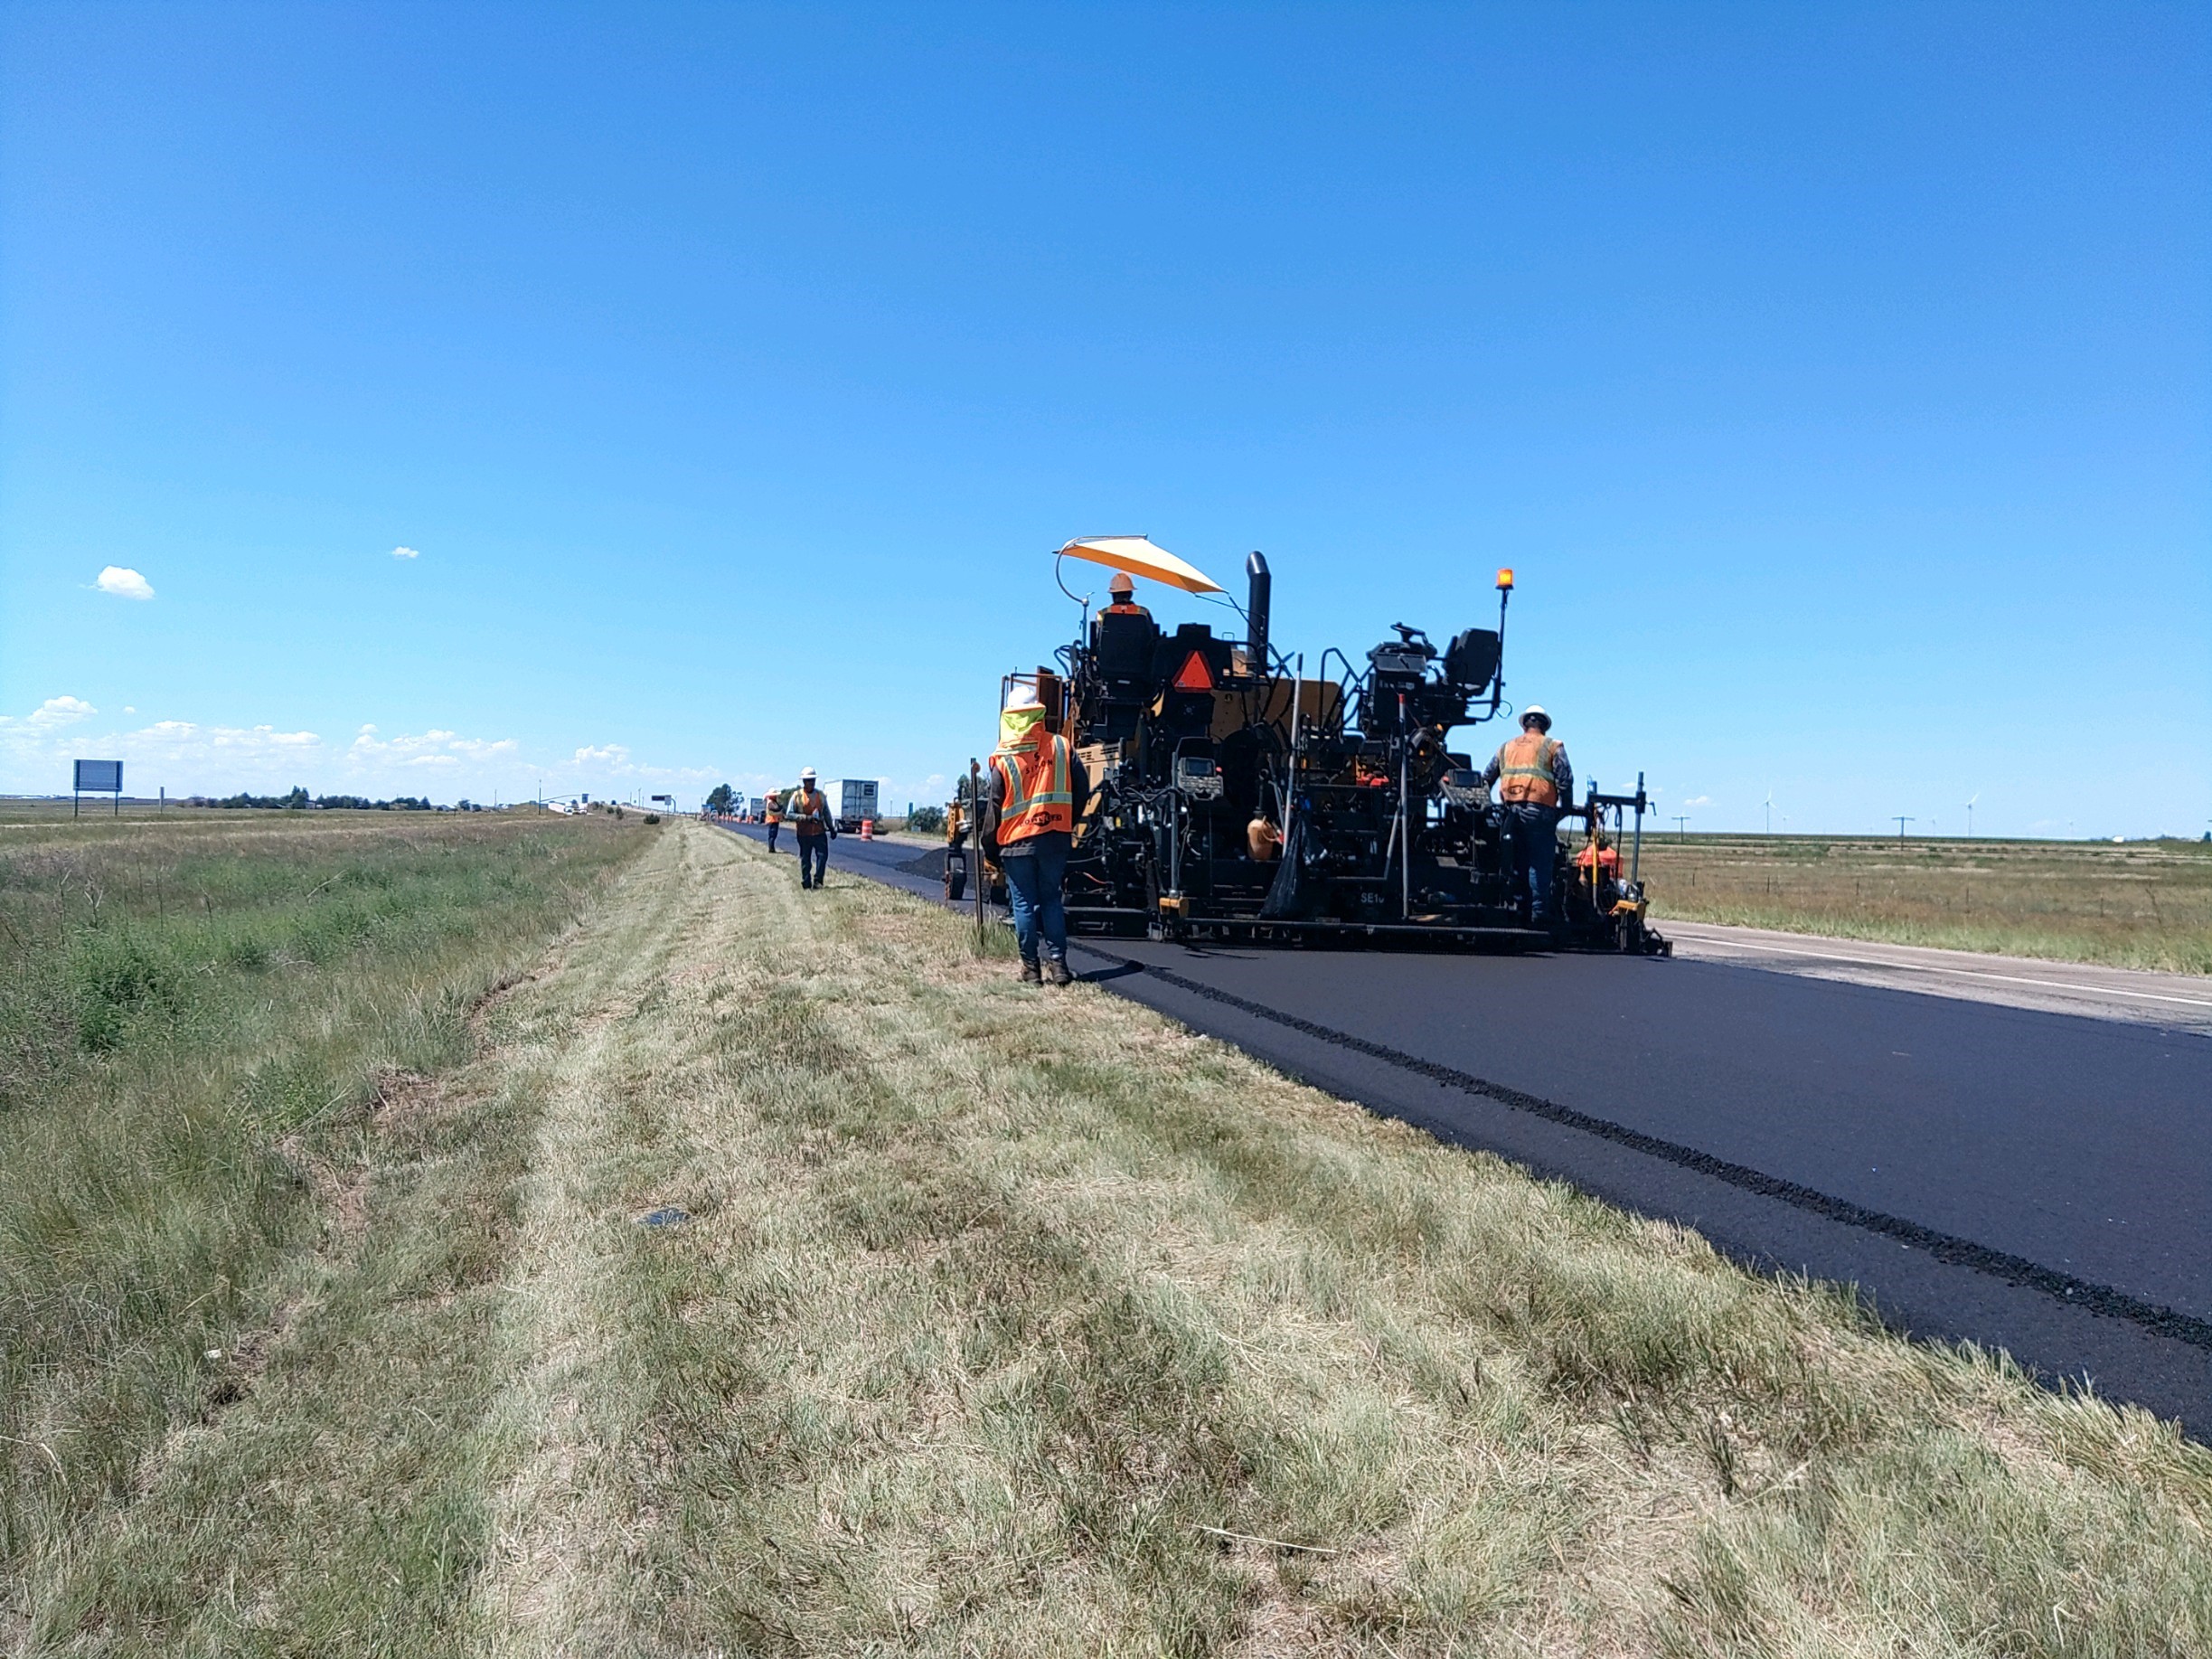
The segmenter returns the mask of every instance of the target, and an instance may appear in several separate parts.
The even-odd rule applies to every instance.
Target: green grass
[[[788,864],[716,831],[670,825],[529,976],[450,1034],[451,1070],[406,1084],[318,1146],[283,1136],[315,1219],[277,1253],[262,1289],[195,1326],[166,1433],[97,1504],[62,1514],[23,1568],[19,1643],[35,1651],[206,1654],[2188,1654],[2212,1651],[2212,1457],[2142,1413],[2040,1391],[1998,1357],[1902,1343],[1840,1289],[1746,1276],[1700,1241],[1358,1112],[1097,989],[1026,989],[952,917],[833,870],[828,891],[800,896]],[[671,1204],[691,1219],[650,1230],[638,1218]]]
[[[237,1334],[273,1320],[288,1266],[320,1247],[342,1194],[333,1172],[356,1161],[367,1126],[419,1076],[466,1056],[471,1005],[532,961],[645,834],[583,820],[239,813],[30,823],[0,837],[0,1587],[25,1582],[135,1493],[151,1457],[238,1389]],[[0,1649],[18,1607],[0,1588]]]
[[[2179,972],[2212,973],[2212,844],[2179,841],[2113,844],[1778,836],[1691,835],[1683,840],[1661,833],[1643,841],[1643,872],[1653,896],[1653,915],[1776,929]]]

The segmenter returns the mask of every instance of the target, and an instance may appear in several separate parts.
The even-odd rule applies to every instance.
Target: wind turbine
[[[1979,797],[1978,794],[1965,804],[1965,809],[1967,815],[1967,838],[1972,839],[1972,815],[1974,806]]]
[[[1771,837],[1774,804],[1770,782],[1764,805],[1765,812],[1765,834]]]

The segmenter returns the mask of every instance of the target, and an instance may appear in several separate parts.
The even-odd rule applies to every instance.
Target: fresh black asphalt
[[[2050,1378],[2089,1378],[2100,1391],[2181,1419],[2198,1439],[2212,1428],[2212,1039],[2185,1032],[1680,959],[1191,947],[1104,939],[1076,953],[1084,977],[1239,1046],[1301,1079],[1462,1145],[1488,1148],[1639,1212],[1694,1226],[1730,1254],[1760,1267],[1857,1284],[1899,1329],[2002,1347]],[[935,853],[844,836],[831,862],[931,897],[939,894]]]

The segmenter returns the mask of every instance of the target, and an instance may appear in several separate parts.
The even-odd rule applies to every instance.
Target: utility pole
[[[1902,849],[1905,844],[1905,825],[1917,819],[1903,815],[1896,815],[1895,820],[1898,825],[1898,844]]]
[[[1677,815],[1675,820],[1678,824],[1678,842],[1686,842],[1686,825],[1688,821],[1688,815]]]

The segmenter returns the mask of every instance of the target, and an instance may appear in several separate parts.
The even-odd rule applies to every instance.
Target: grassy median
[[[1660,833],[1645,837],[1643,862],[1656,916],[2157,970],[2212,974],[2212,843],[2183,841],[2108,844],[2075,842],[1691,835]]]

